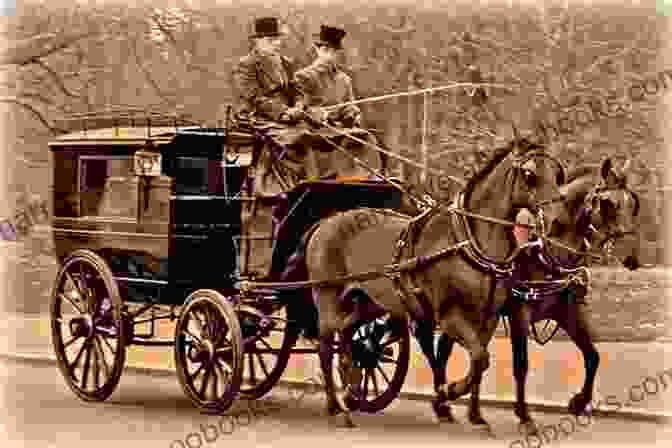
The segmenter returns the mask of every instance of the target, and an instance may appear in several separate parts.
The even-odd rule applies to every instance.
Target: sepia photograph
[[[668,250],[672,167],[672,0],[434,0],[417,3],[409,0],[0,0],[0,447],[53,448],[77,447],[210,448],[233,446],[483,446],[497,448],[542,448],[561,446],[667,446],[672,440],[672,256]]]

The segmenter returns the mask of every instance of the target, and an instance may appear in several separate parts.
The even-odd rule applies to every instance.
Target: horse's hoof
[[[591,401],[581,394],[576,394],[570,401],[568,408],[569,413],[577,417],[582,416],[588,417],[592,416],[592,410],[593,410]]]
[[[457,384],[455,383],[450,383],[446,388],[445,395],[448,401],[454,401],[456,400],[460,397],[456,391]]]
[[[483,423],[473,423],[472,426],[477,432],[482,433],[491,438],[496,438],[496,435],[489,424],[483,420]]]
[[[360,399],[357,397],[351,392],[344,397],[344,403],[348,410],[353,411],[359,410],[360,406]]]
[[[434,412],[440,424],[441,423],[457,423],[452,413],[451,406],[441,401],[432,401],[432,407]]]
[[[535,435],[535,436],[539,436],[539,429],[535,422],[531,420],[529,421],[519,423],[519,433],[524,436]]]
[[[477,426],[484,425],[488,425],[487,421],[482,417],[479,412],[479,414],[474,414],[469,416],[469,420],[472,425]]]
[[[330,417],[330,421],[334,427],[339,428],[348,428],[346,429],[356,428],[356,425],[353,420],[350,412],[346,412]]]

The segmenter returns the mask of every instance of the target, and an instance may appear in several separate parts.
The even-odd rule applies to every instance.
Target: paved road
[[[455,414],[461,423],[451,425],[435,423],[427,402],[399,400],[381,414],[356,416],[360,427],[353,430],[334,428],[323,415],[323,398],[321,394],[308,396],[298,405],[293,397],[296,392],[280,387],[273,391],[268,402],[268,415],[254,419],[250,425],[236,428],[229,434],[208,432],[211,442],[199,444],[199,438],[192,434],[188,445],[185,440],[191,432],[199,433],[201,424],[218,424],[222,418],[201,415],[184,396],[175,378],[148,376],[126,371],[117,391],[107,403],[85,403],[76,399],[64,383],[55,366],[51,364],[4,360],[0,364],[0,373],[3,384],[2,399],[6,413],[0,424],[0,447],[69,448],[82,446],[100,448],[125,446],[147,448],[251,446],[263,447],[302,446],[356,446],[414,444],[425,446],[446,445],[459,446],[464,444],[493,447],[509,447],[518,437],[516,420],[511,411],[484,408],[484,415],[492,423],[494,438],[472,428],[466,423],[464,406],[455,406]],[[672,427],[668,425],[603,417],[594,420],[593,424],[551,442],[552,446],[583,446],[589,442],[626,444],[630,446],[644,446],[672,440]],[[546,425],[559,425],[564,415],[536,413],[538,421]],[[240,413],[244,408],[241,402],[226,414]],[[229,420],[225,418],[223,425],[230,432]],[[173,440],[185,441],[183,446]],[[513,447],[529,448],[518,444]],[[571,427],[565,422],[568,433]]]

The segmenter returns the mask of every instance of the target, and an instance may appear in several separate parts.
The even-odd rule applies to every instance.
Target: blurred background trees
[[[47,141],[62,129],[62,119],[69,114],[115,107],[145,107],[189,114],[197,121],[212,126],[223,120],[224,106],[232,102],[231,68],[249,50],[248,37],[254,16],[278,15],[288,27],[287,53],[303,65],[311,61],[310,42],[322,22],[344,27],[347,31],[345,61],[353,77],[358,98],[460,82],[483,81],[507,85],[511,88],[454,89],[430,96],[427,139],[429,165],[466,179],[486,160],[494,147],[504,142],[512,120],[521,129],[531,131],[539,120],[552,122],[564,111],[583,106],[592,98],[628,98],[626,88],[632,82],[665,70],[661,56],[668,18],[656,13],[655,1],[643,1],[638,5],[541,2],[520,5],[512,1],[488,4],[462,0],[434,2],[431,8],[412,3],[351,1],[342,3],[236,2],[178,0],[165,7],[158,2],[120,2],[57,4],[39,0],[27,0],[18,5],[16,17],[5,18],[4,47],[0,53],[3,74],[0,101],[10,122],[3,142],[13,168],[9,181],[12,194],[48,196],[51,179]],[[631,182],[643,198],[642,224],[646,241],[661,241],[663,206],[666,194],[661,98],[668,93],[663,91],[631,105],[623,115],[599,120],[552,139],[552,150],[571,167],[578,163],[599,163],[607,154],[622,161],[633,158]],[[388,148],[421,162],[423,96],[413,96],[362,105],[367,126],[379,129]],[[417,168],[397,166],[398,174],[417,182]],[[425,187],[436,192],[442,182],[434,178]]]

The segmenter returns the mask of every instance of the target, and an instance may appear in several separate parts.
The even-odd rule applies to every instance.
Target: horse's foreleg
[[[480,388],[482,381],[482,375],[480,381],[474,381],[471,388],[470,406],[469,413],[469,421],[474,425],[480,425],[489,426],[487,422],[482,416],[480,408]],[[481,334],[481,342],[484,347],[487,347],[491,339],[498,324],[498,319],[491,319],[486,322],[486,326],[484,330]]]
[[[585,305],[581,304],[571,304],[566,307],[567,311],[558,322],[561,328],[566,332],[582,353],[584,360],[585,375],[584,384],[582,390],[572,398],[568,406],[569,412],[577,416],[582,415],[590,415],[592,411],[591,405],[594,383],[600,359],[599,353],[593,343],[592,328],[588,319],[588,313]]]
[[[440,326],[443,334],[452,340],[460,340],[470,356],[470,367],[467,376],[458,382],[451,383],[442,389],[445,394],[447,399],[452,401],[468,393],[474,382],[480,382],[484,371],[489,367],[489,354],[486,346],[482,343],[478,333],[473,324],[466,319],[459,310],[453,308],[441,321]]]
[[[337,403],[335,396],[335,391],[333,382],[332,361],[334,353],[333,346],[333,333],[325,333],[320,335],[319,342],[319,354],[320,364],[325,380],[325,390],[327,398],[327,412],[328,416],[332,416],[336,415],[340,412],[340,408]]]
[[[536,433],[537,429],[535,424],[530,414],[526,401],[526,380],[529,367],[528,354],[528,343],[530,320],[529,308],[525,304],[512,305],[511,321],[511,339],[513,363],[513,372],[516,385],[516,402],[514,406],[514,412],[528,433]]]
[[[416,326],[415,337],[419,344],[428,362],[433,374],[434,389],[437,397],[432,401],[432,408],[439,421],[446,422],[454,422],[455,420],[451,411],[450,405],[446,403],[447,397],[444,391],[446,380],[446,365],[452,349],[452,341],[448,345],[448,338],[443,335],[440,337],[436,357],[434,354],[434,323],[430,321],[417,321]]]

